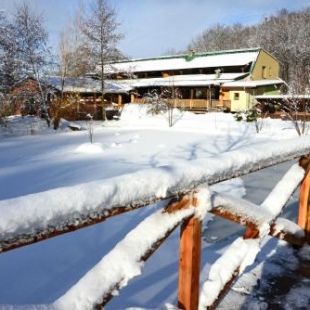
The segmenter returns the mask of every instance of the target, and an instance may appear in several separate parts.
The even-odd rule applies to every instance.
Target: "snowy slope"
[[[34,202],[32,194],[55,190],[50,199],[57,197],[59,207],[64,208],[63,203],[69,194],[72,201],[79,201],[83,187],[127,174],[148,172],[152,169],[169,165],[187,165],[192,162],[233,151],[240,156],[239,150],[250,145],[257,150],[267,141],[284,141],[298,137],[291,124],[278,120],[265,119],[262,132],[257,135],[253,124],[239,123],[235,122],[231,114],[211,113],[204,115],[195,115],[188,113],[181,115],[174,127],[170,128],[164,115],[148,116],[141,107],[129,106],[123,112],[121,120],[95,124],[94,145],[89,145],[86,131],[73,132],[66,130],[55,132],[43,127],[33,135],[17,135],[7,131],[2,134],[0,145],[0,212],[6,209],[9,201],[13,202],[20,201],[20,210],[23,210],[23,201],[30,205]],[[59,298],[121,240],[132,229],[157,209],[159,205],[152,206],[110,219],[104,223],[37,244],[0,255],[0,305],[50,304]],[[131,307],[158,308],[167,304],[176,304],[177,274],[178,231],[176,231],[150,260],[144,268],[142,276],[136,279],[120,292],[120,296],[113,299],[106,309],[123,309]],[[215,260],[240,233],[240,228],[233,225],[224,225],[208,214],[204,224],[202,275],[206,276]],[[238,197],[250,196],[254,203],[261,203],[260,199],[273,187],[273,177],[264,178],[261,173],[257,194],[249,185],[252,181],[247,177],[216,185],[216,189],[222,192],[229,192]],[[267,171],[280,180],[284,172],[289,167],[285,164]],[[278,246],[283,247],[282,242],[266,242],[265,253],[276,251]],[[240,305],[245,302],[247,295],[227,295],[226,302],[231,298]],[[33,214],[33,219],[49,201],[44,197],[37,205],[38,211]],[[257,282],[257,278],[252,278],[244,290],[249,290]],[[263,264],[258,260],[257,268],[256,275],[263,270]],[[23,222],[24,213],[18,210],[19,224]],[[258,300],[250,300],[251,304],[260,305]],[[75,193],[67,190],[73,186],[77,189]],[[47,216],[43,211],[41,221],[45,221]],[[133,195],[129,190],[123,195]],[[146,184],[141,184],[142,191]]]

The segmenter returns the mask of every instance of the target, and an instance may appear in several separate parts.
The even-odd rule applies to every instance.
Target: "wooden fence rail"
[[[231,160],[233,152],[221,155],[216,158],[210,158],[205,161],[194,161],[188,166],[165,168],[154,172],[159,185],[171,170],[175,173],[190,167],[191,174],[195,175],[195,182],[186,183],[181,185],[169,184],[165,195],[154,196],[154,191],[137,201],[128,200],[114,202],[112,198],[116,191],[121,191],[127,179],[116,179],[111,196],[104,195],[105,199],[97,208],[77,217],[70,214],[60,222],[38,227],[31,226],[31,219],[26,219],[26,228],[8,233],[2,232],[0,240],[0,252],[8,251],[85,227],[107,220],[112,216],[119,215],[156,202],[165,201],[167,206],[149,217],[125,237],[120,243],[130,242],[130,247],[135,248],[135,242],[140,244],[144,237],[142,231],[151,223],[154,217],[161,217],[161,223],[169,223],[163,233],[155,234],[141,253],[136,257],[128,256],[128,261],[139,262],[145,262],[174,230],[180,226],[180,242],[178,308],[189,310],[206,309],[215,309],[224,294],[240,271],[240,265],[236,264],[215,298],[207,299],[199,292],[201,244],[201,226],[203,216],[208,212],[247,227],[244,236],[237,242],[245,242],[249,239],[258,240],[268,234],[299,246],[309,243],[310,233],[310,210],[309,206],[310,170],[310,156],[305,156],[310,148],[309,142],[305,139],[299,139],[297,143],[292,140],[290,148],[278,149],[281,144],[274,143],[269,145],[270,150],[260,157],[253,156],[253,150],[244,150],[245,159],[237,164]],[[251,203],[246,201],[210,191],[209,186],[216,183],[266,168],[298,157],[300,162],[292,167],[260,206]],[[119,291],[124,285],[124,276],[127,282],[138,274],[133,274],[129,276],[120,274],[119,278],[115,277],[114,282],[100,292],[100,303],[97,296],[88,296],[89,303],[87,308],[100,309],[114,296],[115,290]],[[298,225],[279,217],[280,214],[288,199],[300,184],[300,201]],[[82,281],[92,281],[95,272],[87,275],[80,280],[81,284],[77,284],[61,297],[55,301],[56,308],[61,310],[63,305],[70,308],[66,301],[66,296],[74,293],[85,287]],[[140,173],[129,176],[132,181],[141,177]],[[201,174],[201,166],[209,168],[207,173]],[[117,255],[117,246],[111,252],[106,255]],[[209,284],[207,279],[204,285],[203,291],[208,290]],[[249,167],[247,157],[254,157]],[[154,190],[158,184],[154,180]],[[280,191],[283,198],[278,199]],[[109,268],[108,262],[104,267]]]

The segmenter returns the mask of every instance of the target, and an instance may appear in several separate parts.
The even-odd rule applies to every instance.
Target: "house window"
[[[195,96],[196,99],[202,99],[203,98],[203,94],[202,90],[196,89]]]
[[[266,74],[267,74],[266,70],[266,66],[262,66],[262,78],[265,79],[266,79]]]
[[[272,67],[269,67],[269,77],[273,76],[272,75]]]
[[[239,100],[240,98],[240,94],[238,93],[234,93],[234,100]]]

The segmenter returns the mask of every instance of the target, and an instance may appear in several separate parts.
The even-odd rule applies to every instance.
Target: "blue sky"
[[[310,6],[310,0],[228,0],[211,1],[207,0],[109,0],[110,4],[116,9],[118,20],[121,24],[119,30],[124,34],[124,38],[119,45],[120,50],[126,55],[133,58],[160,56],[170,50],[182,50],[186,48],[190,41],[209,27],[217,23],[230,24],[238,22],[245,24],[254,24],[283,8],[290,10],[299,10]],[[50,34],[52,45],[57,45],[59,33],[64,26],[74,15],[81,0],[0,0],[0,9],[4,9],[10,12],[16,3],[27,2],[39,12],[44,12],[46,28]],[[82,0],[86,5],[90,0]]]

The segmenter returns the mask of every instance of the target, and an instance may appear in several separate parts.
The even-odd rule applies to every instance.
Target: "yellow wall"
[[[230,93],[228,89],[221,89],[220,96],[220,100],[230,100],[231,96],[230,98]]]
[[[244,111],[250,108],[248,106],[249,95],[246,91],[239,89],[237,90],[231,90],[229,91],[231,100],[231,111]],[[239,100],[235,100],[235,93],[238,93],[239,95]]]
[[[245,88],[247,89],[240,88],[230,89],[229,92],[229,97],[231,101],[231,111],[241,111],[248,110],[252,108],[256,101],[254,96],[260,95],[265,93],[266,89],[266,87],[260,87],[258,88],[253,89]],[[279,94],[279,90],[276,89],[269,93],[278,94]],[[235,93],[239,93],[239,100],[235,100]]]
[[[264,50],[261,50],[259,54],[256,62],[252,72],[252,80],[271,79],[277,79],[279,76],[279,68],[280,70],[279,62]],[[263,71],[263,67],[265,67],[265,76],[263,76],[262,71]]]

